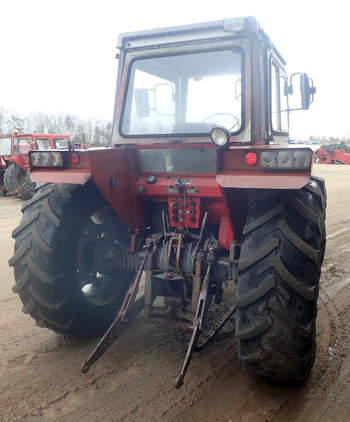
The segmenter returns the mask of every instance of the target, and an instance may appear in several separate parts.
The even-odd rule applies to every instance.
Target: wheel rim
[[[76,275],[80,292],[86,301],[95,306],[107,306],[116,300],[116,298],[122,294],[125,284],[126,279],[131,277],[131,273],[118,268],[118,259],[122,250],[115,231],[115,217],[109,207],[101,207],[89,216],[83,224],[77,250],[76,265]]]

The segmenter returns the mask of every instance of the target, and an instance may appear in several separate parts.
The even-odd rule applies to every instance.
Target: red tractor
[[[2,162],[2,181],[6,192],[11,194],[17,192],[22,199],[28,199],[32,197],[35,192],[35,183],[31,181],[30,174],[30,168],[28,152],[32,150],[61,149],[67,149],[69,144],[70,136],[58,134],[22,134],[14,133],[9,136],[3,136],[0,140],[4,151],[0,148],[0,154]]]
[[[111,148],[80,151],[31,151],[29,155],[33,182],[45,182],[32,199],[24,205],[21,224],[14,230],[15,252],[10,261],[16,280],[13,290],[21,297],[24,313],[31,315],[39,325],[60,333],[77,336],[103,336],[81,368],[85,373],[144,307],[144,318],[157,318],[178,323],[192,332],[183,366],[176,382],[177,389],[181,386],[194,351],[202,349],[217,333],[229,318],[234,316],[238,358],[244,370],[275,379],[291,381],[307,379],[314,362],[316,346],[315,327],[320,274],[325,248],[325,217],[326,197],[324,180],[311,176],[313,153],[308,147],[288,144],[288,97],[296,94],[301,100],[301,109],[308,109],[315,93],[312,81],[304,72],[287,79],[284,59],[254,18],[249,17],[125,34],[119,37],[119,69]],[[145,276],[144,294],[136,296],[143,272]],[[208,314],[214,326],[208,330]]]
[[[4,135],[0,135],[0,190],[3,186],[4,180],[4,175],[9,164],[11,156],[12,150],[12,141],[10,136]]]
[[[335,150],[334,154],[335,160],[336,163],[341,164],[350,164],[350,151],[348,148],[347,150],[343,149],[338,149],[340,150]]]
[[[322,164],[329,164],[334,163],[334,160],[333,151],[330,151],[325,148],[326,147],[322,147],[315,153],[314,160],[316,162]]]
[[[350,164],[350,147],[343,144],[336,144],[332,145],[326,145],[322,147],[316,152],[315,157],[315,162],[322,164]]]

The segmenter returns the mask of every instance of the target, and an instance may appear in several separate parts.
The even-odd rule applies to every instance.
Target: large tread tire
[[[83,337],[97,336],[105,331],[113,320],[120,306],[127,287],[130,281],[130,274],[120,271],[118,280],[122,287],[122,293],[105,306],[95,306],[86,300],[76,280],[76,271],[75,266],[78,240],[81,235],[83,224],[90,214],[100,206],[105,206],[106,202],[91,181],[88,185],[47,184],[40,186],[35,196],[24,204],[22,208],[23,216],[19,226],[12,233],[15,240],[15,255],[10,259],[9,264],[14,267],[15,283],[13,291],[18,293],[23,304],[22,312],[32,316],[39,326],[48,328],[59,333]]]
[[[326,198],[324,180],[312,176],[308,185],[297,191],[256,191],[250,204],[244,231],[238,270],[236,332],[238,344],[238,357],[244,370],[259,375],[282,381],[301,381],[307,378],[314,363],[316,347],[315,333],[320,272],[325,250],[325,220]]]
[[[15,163],[13,161],[6,170],[4,176],[4,184],[6,191],[10,193],[15,191],[24,183],[25,177],[25,173],[23,169]]]
[[[21,195],[21,199],[23,200],[27,200],[32,198],[35,194],[37,186],[36,187],[36,183],[31,180],[30,174],[30,170],[28,170],[26,174],[25,183],[23,186],[23,191]]]

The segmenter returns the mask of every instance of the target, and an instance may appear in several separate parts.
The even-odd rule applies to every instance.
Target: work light
[[[222,148],[228,145],[230,138],[230,132],[224,127],[219,126],[221,127],[214,127],[211,131],[210,133],[210,137],[213,143],[217,146],[221,148]]]

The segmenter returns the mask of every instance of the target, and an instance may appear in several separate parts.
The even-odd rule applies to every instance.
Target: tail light
[[[251,166],[255,165],[257,163],[258,157],[257,159],[257,154],[254,152],[250,152],[245,155],[245,160],[246,164],[250,165]]]
[[[73,165],[78,165],[80,161],[80,158],[78,154],[74,153],[70,153],[69,156],[69,163]]]
[[[312,156],[313,152],[310,150],[268,150],[261,153],[260,163],[262,167],[266,168],[277,169],[305,169],[311,167]]]
[[[43,152],[39,151],[32,151],[34,152],[30,152],[30,163],[32,167],[62,167],[63,165],[63,160],[61,152],[53,151],[47,151]]]

